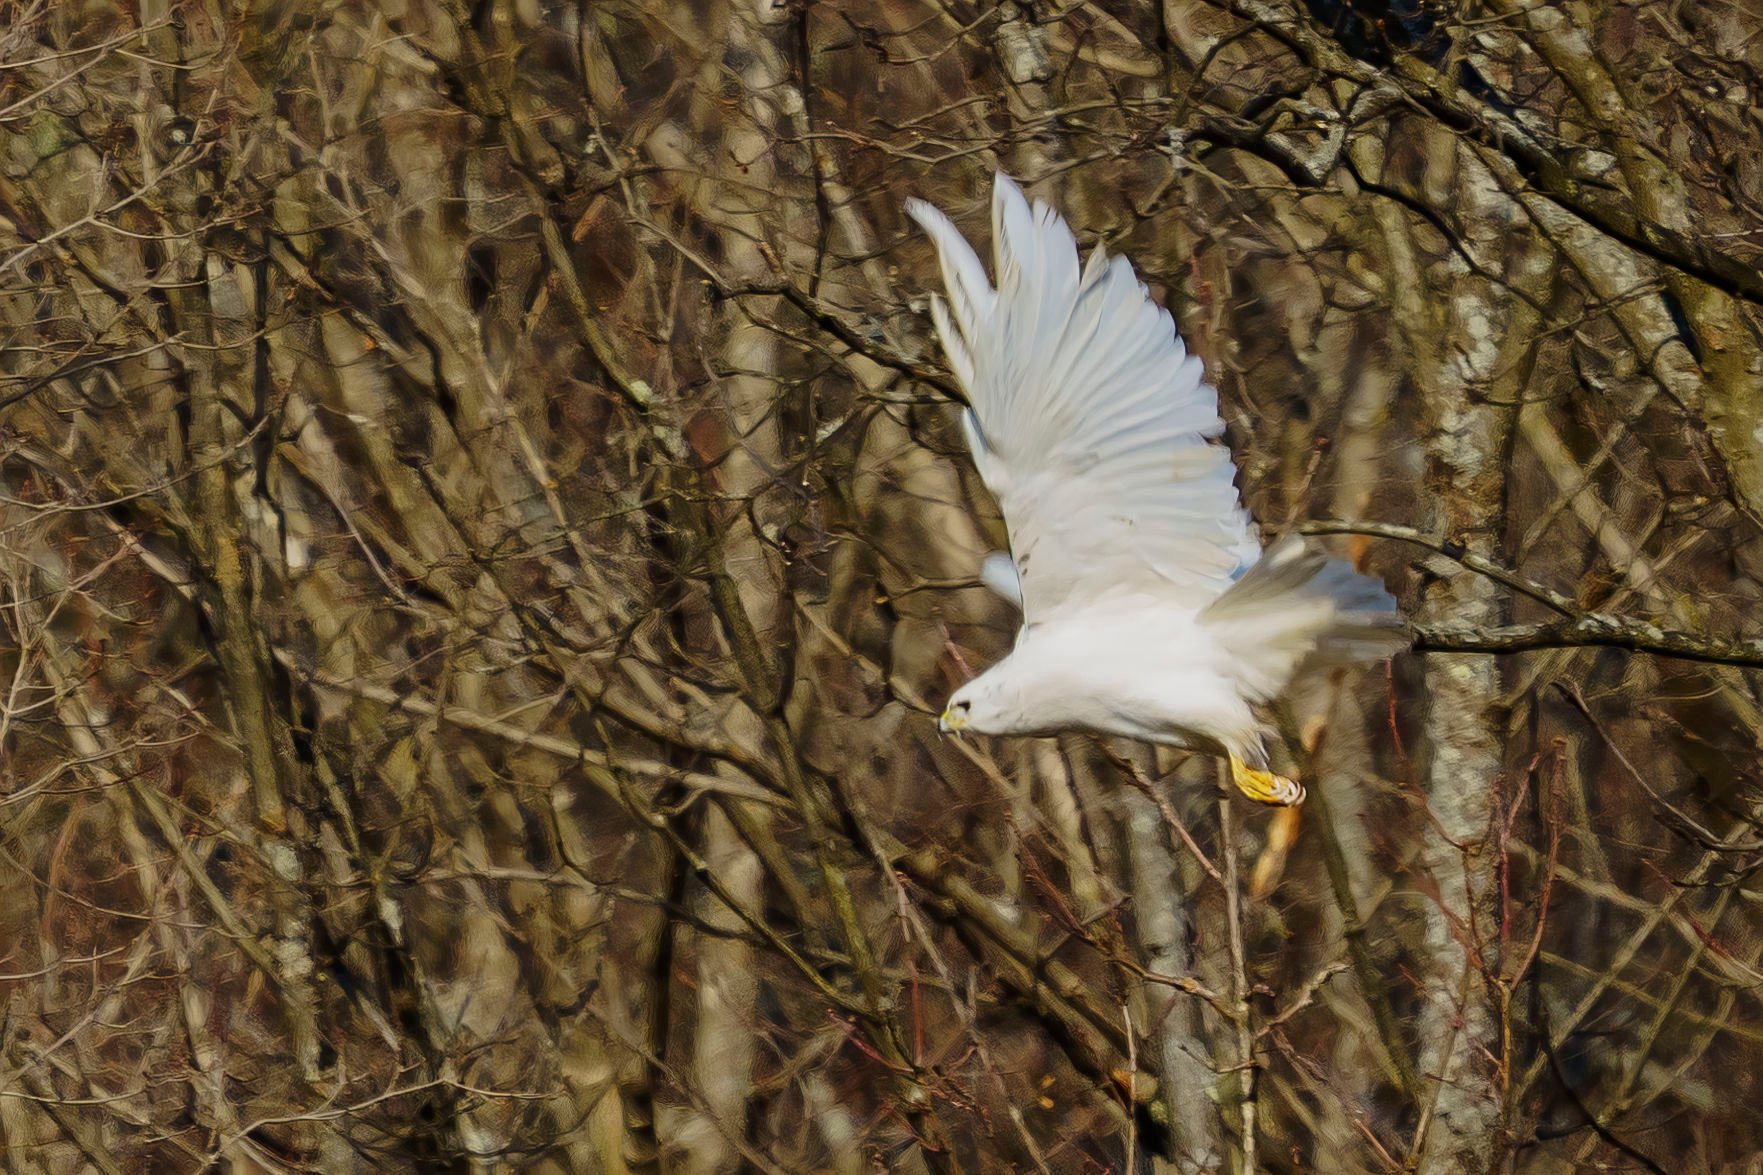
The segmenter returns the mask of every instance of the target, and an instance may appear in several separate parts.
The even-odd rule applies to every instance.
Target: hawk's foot
[[[1284,807],[1302,804],[1306,795],[1304,787],[1298,781],[1261,769],[1251,768],[1234,755],[1230,755],[1230,762],[1232,781],[1245,796],[1264,805]]]

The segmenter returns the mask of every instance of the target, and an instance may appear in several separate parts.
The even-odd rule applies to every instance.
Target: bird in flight
[[[947,297],[931,296],[933,324],[968,402],[961,421],[977,470],[1002,509],[1012,552],[988,557],[980,578],[1021,608],[1022,623],[1011,653],[953,693],[938,723],[941,731],[1035,736],[1076,729],[1225,754],[1238,790],[1272,806],[1302,803],[1304,786],[1270,770],[1260,708],[1279,697],[1303,665],[1379,659],[1410,643],[1407,628],[1385,588],[1294,534],[1263,548],[1255,526],[1241,505],[1213,386],[1127,261],[1095,247],[1080,270],[1076,239],[1063,219],[1043,201],[1031,205],[1011,178],[998,174],[991,204],[996,289],[966,239],[942,211],[916,198],[906,209],[935,242]]]

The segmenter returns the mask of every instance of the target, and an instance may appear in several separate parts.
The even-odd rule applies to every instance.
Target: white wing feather
[[[978,257],[948,218],[925,201],[910,201],[906,210],[931,235],[939,254],[949,303],[933,298],[933,322],[971,406],[963,421],[979,472],[1004,512],[1020,583],[1025,622],[1035,623],[1069,603],[1084,608],[1115,592],[1156,595],[1197,610],[1219,597],[1260,555],[1260,543],[1239,499],[1228,449],[1212,441],[1222,433],[1215,390],[1203,381],[1200,360],[1187,354],[1169,313],[1154,303],[1126,260],[1094,250],[1080,275],[1075,238],[1063,220],[1042,201],[1031,205],[1011,180],[999,174],[992,203],[997,290],[990,287]]]

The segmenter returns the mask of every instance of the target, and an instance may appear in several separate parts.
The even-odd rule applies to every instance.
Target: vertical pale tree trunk
[[[792,13],[759,0],[732,0],[701,12],[701,29],[725,50],[707,57],[699,81],[706,100],[718,95],[724,71],[739,62],[739,117],[730,120],[717,108],[700,111],[706,126],[723,122],[719,144],[702,158],[713,178],[687,191],[692,214],[722,231],[721,274],[735,283],[761,285],[772,279],[774,258],[797,270],[813,267],[805,245],[815,212],[790,194],[799,186],[806,146],[780,147],[781,136],[800,132],[803,102],[792,68],[778,44],[789,36]],[[786,519],[776,514],[772,480],[786,460],[778,340],[764,322],[780,312],[779,302],[729,304],[722,325],[721,376],[704,407],[713,411],[724,453],[714,455],[714,490],[730,504],[763,498],[771,506],[742,514],[725,505],[717,510],[722,560],[737,573],[741,607],[761,639],[763,654],[774,662],[794,645],[782,636],[795,622],[779,589],[770,551],[754,527],[782,529]],[[753,1087],[754,1042],[759,1020],[752,946],[737,930],[740,922],[722,901],[704,900],[701,905],[710,924],[730,933],[697,937],[692,1079],[702,1097],[702,1111],[715,1121],[690,1131],[684,1169],[704,1175],[734,1170],[740,1158],[729,1141],[748,1132],[746,1102]],[[760,860],[726,815],[714,810],[703,824],[704,856],[733,898],[751,910],[764,905]],[[747,745],[763,745],[767,736],[742,699],[723,710],[718,723]],[[771,826],[769,809],[749,808],[744,816],[764,833]],[[717,175],[730,160],[741,161],[739,172]]]
[[[1226,1148],[1218,1106],[1219,1072],[1201,1022],[1201,1011],[1195,998],[1169,987],[1150,983],[1143,985],[1148,1049],[1155,1054],[1146,1061],[1161,1083],[1157,1098],[1168,1109],[1171,1138],[1170,1158],[1160,1159],[1158,1169],[1181,1174],[1225,1171]],[[1130,871],[1140,946],[1147,966],[1164,975],[1183,976],[1194,973],[1192,908],[1198,884],[1183,884],[1203,877],[1174,838],[1157,806],[1145,797],[1130,793],[1119,800],[1125,813],[1127,861]],[[1175,785],[1204,786],[1204,782],[1184,778]]]
[[[1489,845],[1504,772],[1505,714],[1498,661],[1447,656],[1427,659],[1425,676],[1426,704],[1417,827],[1423,839],[1419,863],[1425,875],[1422,940],[1427,956],[1418,1022],[1423,1100],[1416,1158],[1427,1172],[1484,1172],[1503,1159],[1510,1143],[1502,1135],[1501,1058],[1489,1048],[1499,1036],[1490,986],[1500,967],[1493,925],[1497,860]],[[1385,217],[1392,289],[1400,290],[1393,307],[1399,338],[1412,356],[1410,368],[1421,402],[1429,494],[1428,530],[1496,555],[1505,548],[1506,458],[1534,317],[1511,287],[1534,297],[1547,287],[1554,255],[1544,246],[1505,236],[1499,227],[1515,211],[1488,171],[1454,134],[1441,130],[1431,134],[1425,181],[1429,188],[1455,191],[1472,227],[1465,247],[1496,272],[1504,269],[1511,289],[1466,272],[1454,256],[1445,262],[1443,280],[1432,280],[1408,230]],[[1457,576],[1432,585],[1420,614],[1481,626],[1497,626],[1503,619],[1502,595],[1485,577]]]

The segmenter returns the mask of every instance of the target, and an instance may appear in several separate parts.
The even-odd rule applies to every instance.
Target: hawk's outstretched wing
[[[972,248],[946,216],[924,201],[910,201],[907,212],[933,236],[949,297],[933,301],[933,317],[953,370],[969,395],[964,424],[979,472],[1002,508],[1020,581],[1025,623],[1123,591],[1158,596],[1198,611],[1222,594],[1260,555],[1260,543],[1236,491],[1231,454],[1213,440],[1222,433],[1215,390],[1203,380],[1200,360],[1187,354],[1169,313],[1154,303],[1127,261],[1095,248],[1080,272],[1075,238],[1064,221],[1044,203],[1030,204],[1015,183],[1000,173],[995,180],[992,209],[997,289],[993,288]]]

